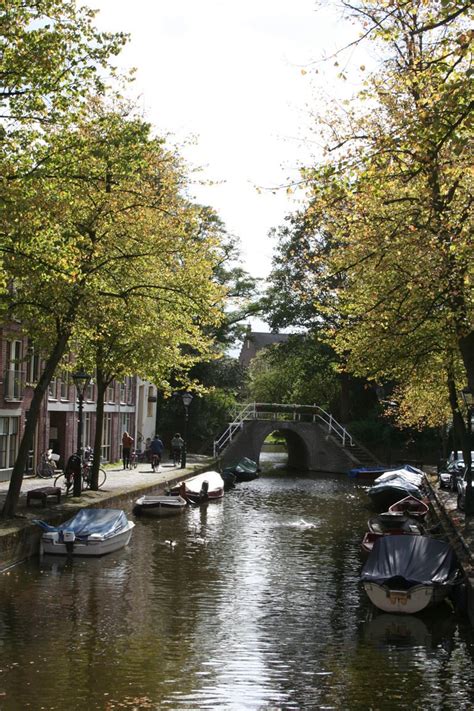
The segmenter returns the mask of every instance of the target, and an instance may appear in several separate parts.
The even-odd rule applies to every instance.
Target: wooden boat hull
[[[380,585],[374,582],[365,582],[363,586],[371,602],[379,609],[385,612],[392,613],[413,614],[421,611],[440,602],[447,596],[449,589],[445,587],[438,587],[434,585],[417,585],[407,590],[392,589],[385,585]]]
[[[201,503],[205,501],[212,501],[221,499],[224,495],[224,481],[219,472],[209,471],[200,474],[185,480],[176,485],[170,492],[175,495],[178,494],[188,501],[195,503]]]
[[[101,556],[118,550],[126,546],[130,541],[135,524],[129,520],[128,526],[115,535],[101,540],[91,537],[86,541],[75,540],[74,542],[68,543],[61,541],[58,534],[53,532],[46,532],[42,534],[40,545],[40,553],[58,555],[91,556]]]
[[[401,535],[405,534],[418,535],[423,535],[424,529],[420,521],[402,513],[386,512],[370,518],[368,522],[368,531],[380,535]]]
[[[133,510],[135,514],[163,518],[177,515],[183,512],[187,506],[187,501],[180,496],[147,496],[145,495],[136,500]]]
[[[425,518],[429,510],[429,506],[422,500],[416,498],[416,497],[409,495],[391,505],[388,510],[390,513],[405,513],[414,518],[421,520]]]

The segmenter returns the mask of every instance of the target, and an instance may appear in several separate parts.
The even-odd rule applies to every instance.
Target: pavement
[[[40,501],[33,501],[27,507],[27,493],[31,490],[54,485],[54,479],[43,479],[35,476],[24,478],[17,510],[14,517],[0,521],[0,572],[36,553],[38,549],[40,530],[33,522],[39,518],[55,525],[69,519],[81,508],[88,507],[121,508],[130,511],[136,498],[147,493],[159,493],[177,482],[204,471],[217,469],[215,458],[207,456],[188,453],[185,469],[175,465],[165,458],[157,471],[153,472],[149,463],[138,464],[136,469],[123,469],[120,463],[105,466],[107,477],[104,487],[98,491],[84,490],[80,497],[62,496],[60,503],[56,503],[48,499],[47,505],[43,507]],[[0,482],[0,508],[3,506],[10,482]]]

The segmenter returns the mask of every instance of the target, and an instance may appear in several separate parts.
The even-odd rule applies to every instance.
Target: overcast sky
[[[130,32],[131,41],[119,59],[123,67],[137,67],[137,78],[132,90],[138,95],[146,119],[178,142],[195,137],[196,143],[183,149],[182,153],[193,165],[205,167],[203,176],[218,183],[211,187],[196,187],[195,194],[197,199],[216,208],[229,231],[241,238],[243,265],[253,276],[266,277],[271,265],[272,241],[268,239],[269,228],[278,226],[294,205],[285,190],[270,190],[297,176],[298,165],[307,162],[313,148],[308,141],[308,109],[313,103],[314,62],[340,48],[349,36],[332,0],[327,0],[325,10],[317,9],[313,0],[128,0],[88,0],[88,5],[100,11],[95,22],[102,29]],[[317,79],[327,83],[327,91],[332,92],[332,81],[322,68]]]

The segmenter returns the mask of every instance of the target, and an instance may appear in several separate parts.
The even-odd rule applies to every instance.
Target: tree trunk
[[[17,507],[28,456],[33,440],[43,398],[56,369],[64,354],[70,337],[70,332],[68,331],[58,337],[55,345],[46,362],[45,367],[35,388],[24,430],[19,446],[18,454],[14,465],[6,498],[2,512],[2,519],[14,516]]]
[[[109,383],[105,381],[101,370],[96,370],[97,384],[96,420],[94,443],[93,463],[91,479],[91,490],[98,491],[98,475],[101,459],[101,453],[103,429],[104,409],[104,398],[106,389]]]
[[[463,452],[465,465],[470,465],[471,458],[470,451],[470,438],[468,429],[465,421],[459,408],[459,405],[454,378],[448,376],[448,383],[449,397],[453,418],[454,440],[460,443]]]

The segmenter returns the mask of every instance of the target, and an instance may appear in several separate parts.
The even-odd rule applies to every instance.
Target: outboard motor
[[[208,498],[208,491],[209,485],[208,481],[203,481],[199,496],[200,500],[207,500]]]

